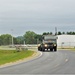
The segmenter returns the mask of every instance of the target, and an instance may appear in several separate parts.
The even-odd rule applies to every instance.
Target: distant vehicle
[[[57,37],[54,35],[44,35],[43,38],[43,42],[42,43],[38,45],[38,50],[41,51],[49,50],[52,51],[57,51]]]

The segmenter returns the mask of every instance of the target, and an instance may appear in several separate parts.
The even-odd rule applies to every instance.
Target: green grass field
[[[21,59],[26,58],[32,55],[33,55],[34,51],[29,51],[29,50],[18,52],[15,50],[0,50],[0,65],[11,62],[14,62]]]

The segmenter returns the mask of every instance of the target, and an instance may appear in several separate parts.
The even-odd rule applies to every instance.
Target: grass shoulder
[[[22,59],[32,56],[34,53],[34,51],[28,50],[18,52],[15,50],[0,50],[0,65],[7,64],[5,63],[15,62],[21,59]]]

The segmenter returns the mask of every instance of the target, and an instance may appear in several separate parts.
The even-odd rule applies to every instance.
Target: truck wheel
[[[40,48],[40,51],[42,51],[42,48]]]
[[[53,51],[53,49],[50,49],[50,51]]]
[[[38,47],[38,51],[42,51],[42,48],[40,47]]]
[[[40,51],[40,48],[38,48],[38,51]]]
[[[54,48],[55,53],[57,50],[57,48]]]
[[[43,47],[42,49],[43,53],[45,50]]]

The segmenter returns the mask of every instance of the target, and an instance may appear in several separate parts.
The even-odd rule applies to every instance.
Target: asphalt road
[[[3,68],[0,68],[0,74],[75,74],[75,52],[74,51],[64,50],[60,50],[56,52],[42,52],[42,56],[38,58],[24,63],[25,62],[16,65]]]

